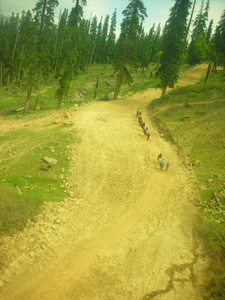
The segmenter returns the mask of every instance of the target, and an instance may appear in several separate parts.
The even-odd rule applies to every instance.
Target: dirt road
[[[67,185],[71,195],[62,203],[45,205],[43,215],[34,227],[26,229],[15,237],[5,239],[11,246],[8,256],[11,255],[8,266],[0,275],[0,299],[47,300],[73,299],[78,300],[115,300],[160,299],[201,299],[198,286],[201,279],[204,262],[201,258],[200,245],[194,234],[194,202],[196,195],[194,174],[185,168],[182,157],[178,156],[176,147],[160,137],[158,132],[151,122],[151,113],[147,108],[151,100],[160,96],[160,90],[151,89],[145,92],[123,100],[104,102],[94,102],[70,113],[82,140],[73,150],[73,162]],[[150,141],[146,141],[134,113],[139,106],[142,111],[142,116],[151,133]],[[184,77],[185,84],[194,83],[204,72],[205,66],[195,68],[195,72],[187,72]],[[166,162],[171,162],[167,172],[160,170],[156,158],[161,151]]]

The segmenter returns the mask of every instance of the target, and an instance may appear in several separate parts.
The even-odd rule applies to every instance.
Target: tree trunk
[[[41,92],[37,91],[37,95],[35,107],[35,110],[37,110],[41,109],[41,106],[42,102],[40,100],[40,93]]]
[[[96,44],[93,49],[91,57],[87,68],[87,73],[89,69],[93,59],[96,47]]]
[[[123,65],[120,70],[118,77],[116,86],[113,99],[114,99],[114,100],[118,98],[119,92],[121,85],[122,81],[123,73],[125,66],[126,65]]]
[[[47,0],[43,0],[43,5],[41,17],[41,21],[40,25],[39,36],[38,44],[39,54],[38,61],[39,59],[38,73],[38,77],[37,82],[40,83],[41,77],[41,69],[42,61],[41,50],[41,46],[43,42],[42,41],[42,36],[44,25],[45,19],[45,15],[47,3]]]
[[[32,90],[32,86],[30,85],[29,84],[28,88],[26,100],[25,107],[25,113],[28,113],[29,111],[29,106],[31,95]]]
[[[55,66],[54,70],[53,79],[53,84],[55,81],[57,68],[57,60]]]
[[[10,70],[8,67],[7,74],[7,83],[6,84],[7,88],[8,88],[10,80]]]
[[[118,77],[116,86],[113,99],[114,100],[118,98],[119,92],[121,86],[123,75],[123,74],[126,64],[128,53],[128,47],[127,45],[126,50],[124,54],[122,65],[120,69],[120,71]]]
[[[186,32],[184,44],[184,50],[186,47],[187,38],[189,33],[189,32],[192,21],[194,10],[195,10],[196,0],[194,0],[194,2],[191,14],[188,25]]]
[[[59,100],[58,103],[57,108],[60,109],[62,108],[63,99],[64,95],[60,95],[62,96],[59,96]]]
[[[17,86],[18,86],[20,79],[21,71],[22,61],[24,53],[24,43],[22,47],[22,48],[20,61],[19,66],[17,78]]]
[[[0,61],[0,90],[2,87],[2,73],[3,75],[2,66],[2,61]]]
[[[7,87],[9,86],[10,82],[11,75],[10,74],[11,70],[10,69],[12,68],[15,56],[15,53],[17,45],[19,33],[19,30],[17,30],[16,36],[14,44],[12,56],[11,61],[11,66],[8,70],[7,83]]]
[[[97,76],[97,78],[95,90],[94,98],[95,100],[97,96],[97,92],[99,84],[99,76]]]
[[[187,44],[187,40],[190,28],[191,25],[194,12],[196,3],[196,0],[194,0],[194,4],[193,5],[191,14],[187,28],[184,41],[183,53],[184,55]],[[180,63],[180,65],[183,65],[184,63],[184,57],[182,57],[182,59]]]
[[[162,92],[161,97],[162,97],[166,95],[167,86],[163,87],[162,88]]]
[[[209,80],[211,71],[212,69],[212,64],[211,62],[208,66],[205,80],[205,84],[207,84]]]
[[[19,30],[17,30],[15,41],[12,55],[12,63],[14,60],[15,56],[15,52],[17,45],[19,33]]]

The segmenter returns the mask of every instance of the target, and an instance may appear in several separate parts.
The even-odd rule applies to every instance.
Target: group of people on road
[[[160,169],[163,170],[165,165],[165,161],[164,158],[163,158],[161,153],[160,153],[157,158],[158,164],[160,165]],[[167,162],[165,169],[165,171],[167,171],[169,167],[169,162]]]
[[[146,125],[142,118],[142,114],[140,108],[138,108],[136,112],[136,118],[138,118],[138,121],[143,130],[144,134],[145,137],[146,135],[146,140],[149,140],[150,138],[150,134],[148,130],[148,126],[147,128]],[[161,153],[160,153],[157,158],[157,160],[161,170],[164,170],[164,165],[165,167],[165,171],[167,171],[169,167],[169,162],[165,163],[165,162],[164,158],[163,158]]]
[[[146,125],[142,118],[142,116],[140,108],[139,107],[136,113],[136,117],[138,118],[138,121],[143,130],[144,136],[145,137],[146,137],[147,142],[150,138],[150,134],[148,130],[148,126],[147,128]]]

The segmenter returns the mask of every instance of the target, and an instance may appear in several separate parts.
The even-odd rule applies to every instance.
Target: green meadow
[[[207,86],[203,79],[198,83],[191,86],[176,88],[170,92],[165,97],[153,101],[149,108],[154,111],[158,125],[167,138],[171,139],[175,143],[184,150],[189,159],[191,168],[193,168],[196,176],[201,197],[196,205],[200,208],[199,212],[202,219],[198,227],[198,234],[203,240],[206,248],[211,258],[211,263],[208,272],[208,284],[203,296],[206,299],[222,299],[225,294],[225,187],[225,80],[224,71],[218,71],[217,74],[213,73]],[[215,193],[219,194],[221,205],[212,206],[210,201]]]

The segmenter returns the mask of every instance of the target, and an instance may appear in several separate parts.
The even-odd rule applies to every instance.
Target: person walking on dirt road
[[[141,112],[139,107],[136,113],[136,117],[138,117]]]
[[[144,130],[144,135],[147,135],[148,131],[148,127],[147,126]]]
[[[160,164],[161,163],[162,155],[161,153],[160,153],[157,158],[158,163]]]
[[[163,158],[160,163],[160,167],[162,171],[163,169],[165,164],[165,160]]]
[[[143,121],[141,116],[141,112],[138,117],[138,121],[140,125]]]

